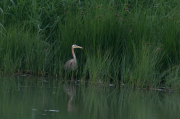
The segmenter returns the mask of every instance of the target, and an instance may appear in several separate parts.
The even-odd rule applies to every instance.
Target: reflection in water
[[[122,88],[119,89],[114,87],[103,87],[88,85],[80,85],[64,84],[64,85],[60,82],[54,81],[52,80],[48,82],[40,82],[37,78],[29,80],[25,79],[17,78],[17,79],[6,77],[2,77],[0,84],[1,89],[0,92],[0,119],[62,119],[103,119],[111,119],[109,118],[117,119],[121,118],[122,119],[180,119],[180,94],[178,93],[162,92],[158,91],[146,90],[138,90]]]
[[[70,112],[74,110],[72,109],[76,109],[71,105],[71,101],[72,101],[76,91],[76,88],[74,84],[70,85],[71,84],[64,84],[63,87],[64,91],[68,94],[69,98],[68,105],[68,111]]]

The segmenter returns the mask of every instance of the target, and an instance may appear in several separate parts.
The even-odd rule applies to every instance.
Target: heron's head
[[[75,43],[74,45],[73,43],[72,48],[79,48],[83,49],[83,47],[79,46],[78,47]]]

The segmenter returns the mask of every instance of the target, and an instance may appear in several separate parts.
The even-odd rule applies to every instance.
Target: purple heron
[[[74,48],[79,48],[83,49],[83,47],[75,45],[74,43],[72,46],[72,51],[73,59],[70,60],[65,63],[64,68],[66,71],[71,71],[72,69],[72,71],[76,69],[77,67],[77,65],[76,56],[74,52]]]

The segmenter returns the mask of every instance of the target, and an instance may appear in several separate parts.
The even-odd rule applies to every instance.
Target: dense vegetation
[[[63,77],[63,64],[68,60],[72,58],[71,49],[71,44],[76,44],[82,46],[84,50],[75,49],[78,62],[78,67],[77,74],[79,79],[83,80],[87,79],[92,82],[109,82],[110,80],[117,84],[121,83],[122,84],[127,83],[133,86],[144,87],[154,87],[164,86],[174,88],[180,87],[179,79],[180,75],[179,67],[180,63],[180,4],[179,0],[136,0],[132,1],[124,0],[117,1],[117,0],[47,0],[0,0],[0,68],[1,74],[8,75],[26,73],[30,73],[34,75],[45,75]]]

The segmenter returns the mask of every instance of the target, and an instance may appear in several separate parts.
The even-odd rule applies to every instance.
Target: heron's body
[[[73,46],[72,44],[72,51],[73,59],[70,60],[65,63],[64,68],[66,71],[72,71],[76,69],[77,67],[77,65],[76,56],[74,52],[74,48],[81,48],[81,49],[83,48],[74,44]]]
[[[67,70],[75,70],[77,67],[77,63],[74,59],[70,59],[72,60],[67,61],[64,66],[64,69]]]

